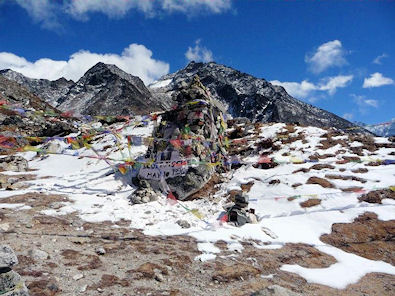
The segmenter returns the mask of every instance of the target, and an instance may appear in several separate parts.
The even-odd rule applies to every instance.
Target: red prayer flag
[[[174,205],[178,202],[176,198],[170,190],[167,196],[167,199],[170,204],[173,205]]]
[[[228,214],[224,214],[219,220],[221,222],[228,222]]]

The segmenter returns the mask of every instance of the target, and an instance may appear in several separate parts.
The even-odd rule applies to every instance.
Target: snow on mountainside
[[[59,101],[59,108],[62,110],[69,110],[73,111],[77,114],[102,115],[116,115],[145,114],[153,111],[162,110],[159,102],[152,100],[150,92],[145,86],[141,79],[123,71],[114,65],[110,65],[99,63],[87,71],[69,91],[66,96]]]
[[[366,125],[362,124],[361,126],[368,130],[374,134],[382,137],[386,137],[395,136],[395,118],[388,122],[382,124],[372,125]]]
[[[150,203],[131,205],[127,197],[136,189],[122,180],[129,177],[117,173],[104,161],[88,159],[82,156],[96,156],[91,149],[69,150],[65,143],[59,142],[54,146],[61,155],[49,155],[42,157],[32,152],[20,153],[30,160],[30,167],[36,171],[24,173],[38,176],[25,183],[30,187],[12,191],[0,190],[0,206],[27,214],[35,210],[41,221],[62,221],[78,217],[85,221],[73,224],[62,222],[63,228],[70,227],[74,234],[84,236],[93,226],[88,222],[112,226],[111,233],[121,228],[123,232],[121,237],[129,237],[131,229],[141,229],[144,234],[150,236],[170,236],[165,239],[173,242],[172,236],[190,236],[196,240],[198,251],[191,251],[192,260],[189,264],[173,265],[171,271],[162,274],[172,283],[188,282],[188,277],[178,275],[192,273],[194,279],[206,275],[192,272],[192,268],[204,269],[212,279],[217,281],[218,293],[225,294],[230,287],[240,289],[238,282],[252,283],[268,276],[272,283],[293,283],[302,291],[311,289],[306,295],[338,295],[335,289],[342,289],[361,280],[366,274],[373,272],[395,275],[395,267],[391,264],[390,247],[378,233],[355,235],[365,227],[361,215],[370,211],[370,220],[389,224],[395,213],[394,187],[395,166],[389,160],[394,160],[395,145],[387,139],[360,135],[349,135],[338,131],[276,123],[272,124],[236,124],[228,130],[229,134],[238,129],[241,134],[235,138],[246,140],[231,145],[230,153],[238,156],[242,163],[222,175],[219,184],[199,193],[201,198],[175,205],[166,202],[165,196],[160,196],[158,200]],[[224,205],[230,200],[234,190],[243,190],[250,197],[250,205],[260,219],[259,223],[237,227],[217,221],[224,212]],[[104,134],[96,137],[91,144],[101,153],[113,159],[123,159],[125,154],[135,158],[146,153],[147,146],[134,146],[128,151],[125,137],[121,149],[115,145],[113,134]],[[343,223],[351,223],[355,218],[357,225],[350,234],[342,233],[343,243],[336,244],[334,229]],[[133,243],[123,242],[123,249],[136,245],[149,256],[150,263],[158,255],[150,244],[143,245],[148,238]],[[50,202],[35,208],[30,208],[32,194],[41,194],[43,201],[45,196],[63,196],[62,201]],[[152,121],[147,127],[124,128],[122,134],[150,136],[153,129]],[[201,287],[185,284],[185,294],[207,295],[206,285]],[[115,272],[118,279],[124,279],[137,259],[129,261],[126,269],[117,268]],[[59,284],[64,292],[72,292],[70,283],[66,278]],[[186,209],[198,209],[203,216],[201,220]],[[108,246],[109,256],[118,250],[114,242]],[[196,248],[184,238],[184,248],[177,251]],[[304,258],[300,262],[290,255],[295,251]],[[128,286],[117,286],[120,295],[127,292]],[[288,250],[275,261],[272,257],[283,249]],[[216,269],[211,276],[210,262],[217,262]],[[239,264],[230,270],[225,268],[231,261]],[[245,267],[251,265],[246,273],[239,274],[235,272]],[[87,283],[91,285],[91,274],[84,272]],[[70,273],[77,272],[76,265],[69,264]],[[82,238],[76,244],[87,244],[86,238]],[[371,196],[366,194],[371,191],[382,192]],[[175,260],[170,252],[165,260]],[[16,193],[19,198],[15,200],[8,198]],[[289,273],[299,277],[290,279]],[[32,228],[42,227],[46,225],[38,224]],[[201,266],[199,261],[209,261]],[[263,162],[260,154],[266,155]],[[73,244],[67,248],[76,248]],[[307,246],[313,250],[306,251]]]
[[[200,77],[201,82],[209,89],[213,97],[224,105],[228,113],[235,117],[246,117],[253,121],[264,122],[276,122],[295,123],[320,127],[333,127],[342,129],[354,128],[358,126],[334,114],[305,103],[293,98],[280,86],[274,86],[264,79],[259,79],[226,66],[217,64],[213,62],[207,63],[199,63],[191,62],[185,68],[174,73],[166,75],[156,82],[150,85],[150,89],[155,98],[170,98],[179,87],[183,83],[189,80],[196,74]],[[366,130],[356,128],[354,131],[359,131],[366,132]]]

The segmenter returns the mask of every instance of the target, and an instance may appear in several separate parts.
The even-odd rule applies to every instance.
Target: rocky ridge
[[[71,121],[60,117],[60,111],[48,104],[19,84],[0,75],[0,101],[2,102],[0,110],[0,131],[3,136],[14,136],[15,134],[19,136],[57,136],[63,136],[72,133],[75,129]],[[53,120],[50,120],[51,116],[45,114],[53,114],[56,118],[52,117]]]
[[[114,65],[99,63],[89,69],[75,84],[73,81],[62,78],[54,81],[50,81],[45,79],[34,79],[26,77],[21,74],[11,70],[4,70],[0,71],[0,75],[16,82],[28,89],[32,93],[39,96],[54,107],[60,110],[70,112],[76,115],[114,115],[145,114],[151,111],[163,110],[161,102],[153,100],[150,92],[146,87],[141,79],[125,72]]]
[[[227,112],[234,117],[246,117],[254,122],[273,122],[296,123],[302,125],[309,125],[319,127],[334,127],[340,129],[345,129],[358,127],[356,125],[334,114],[298,100],[290,96],[283,87],[273,85],[264,79],[256,78],[251,75],[238,71],[229,67],[212,62],[208,63],[199,63],[191,62],[184,68],[172,74],[166,75],[156,82],[150,85],[150,89],[156,99],[169,100],[177,91],[183,82],[189,80],[195,75],[199,76],[203,85],[209,89],[214,99],[222,103]],[[353,131],[364,131],[362,128]]]
[[[16,82],[28,89],[29,91],[38,96],[53,106],[57,106],[59,99],[63,98],[74,84],[73,80],[68,80],[62,77],[62,78],[52,81],[45,79],[36,79],[27,77],[15,71],[8,69],[0,70],[0,75],[8,79]]]

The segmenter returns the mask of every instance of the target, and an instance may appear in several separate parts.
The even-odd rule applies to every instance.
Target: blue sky
[[[31,77],[38,78],[56,79],[62,76],[76,81],[89,67],[99,61],[114,63],[126,71],[139,76],[148,84],[164,74],[175,71],[185,66],[191,59],[203,61],[212,60],[283,86],[295,97],[354,121],[360,121],[370,124],[388,121],[395,116],[395,1],[351,1],[310,1],[228,0],[7,0],[0,0],[0,68],[11,68]]]

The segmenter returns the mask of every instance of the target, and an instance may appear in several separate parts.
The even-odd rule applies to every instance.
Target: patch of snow
[[[326,268],[307,268],[296,265],[283,265],[280,269],[284,271],[295,273],[303,277],[310,283],[320,284],[329,286],[333,288],[342,289],[346,288],[350,284],[356,283],[365,275],[372,272],[385,273],[395,275],[395,267],[382,261],[375,261],[364,258],[351,253],[348,253],[336,248],[329,246],[318,246],[317,249],[334,257],[338,262]]]
[[[160,88],[168,86],[172,81],[174,79],[165,79],[167,80],[157,81],[149,85],[149,88]]]

